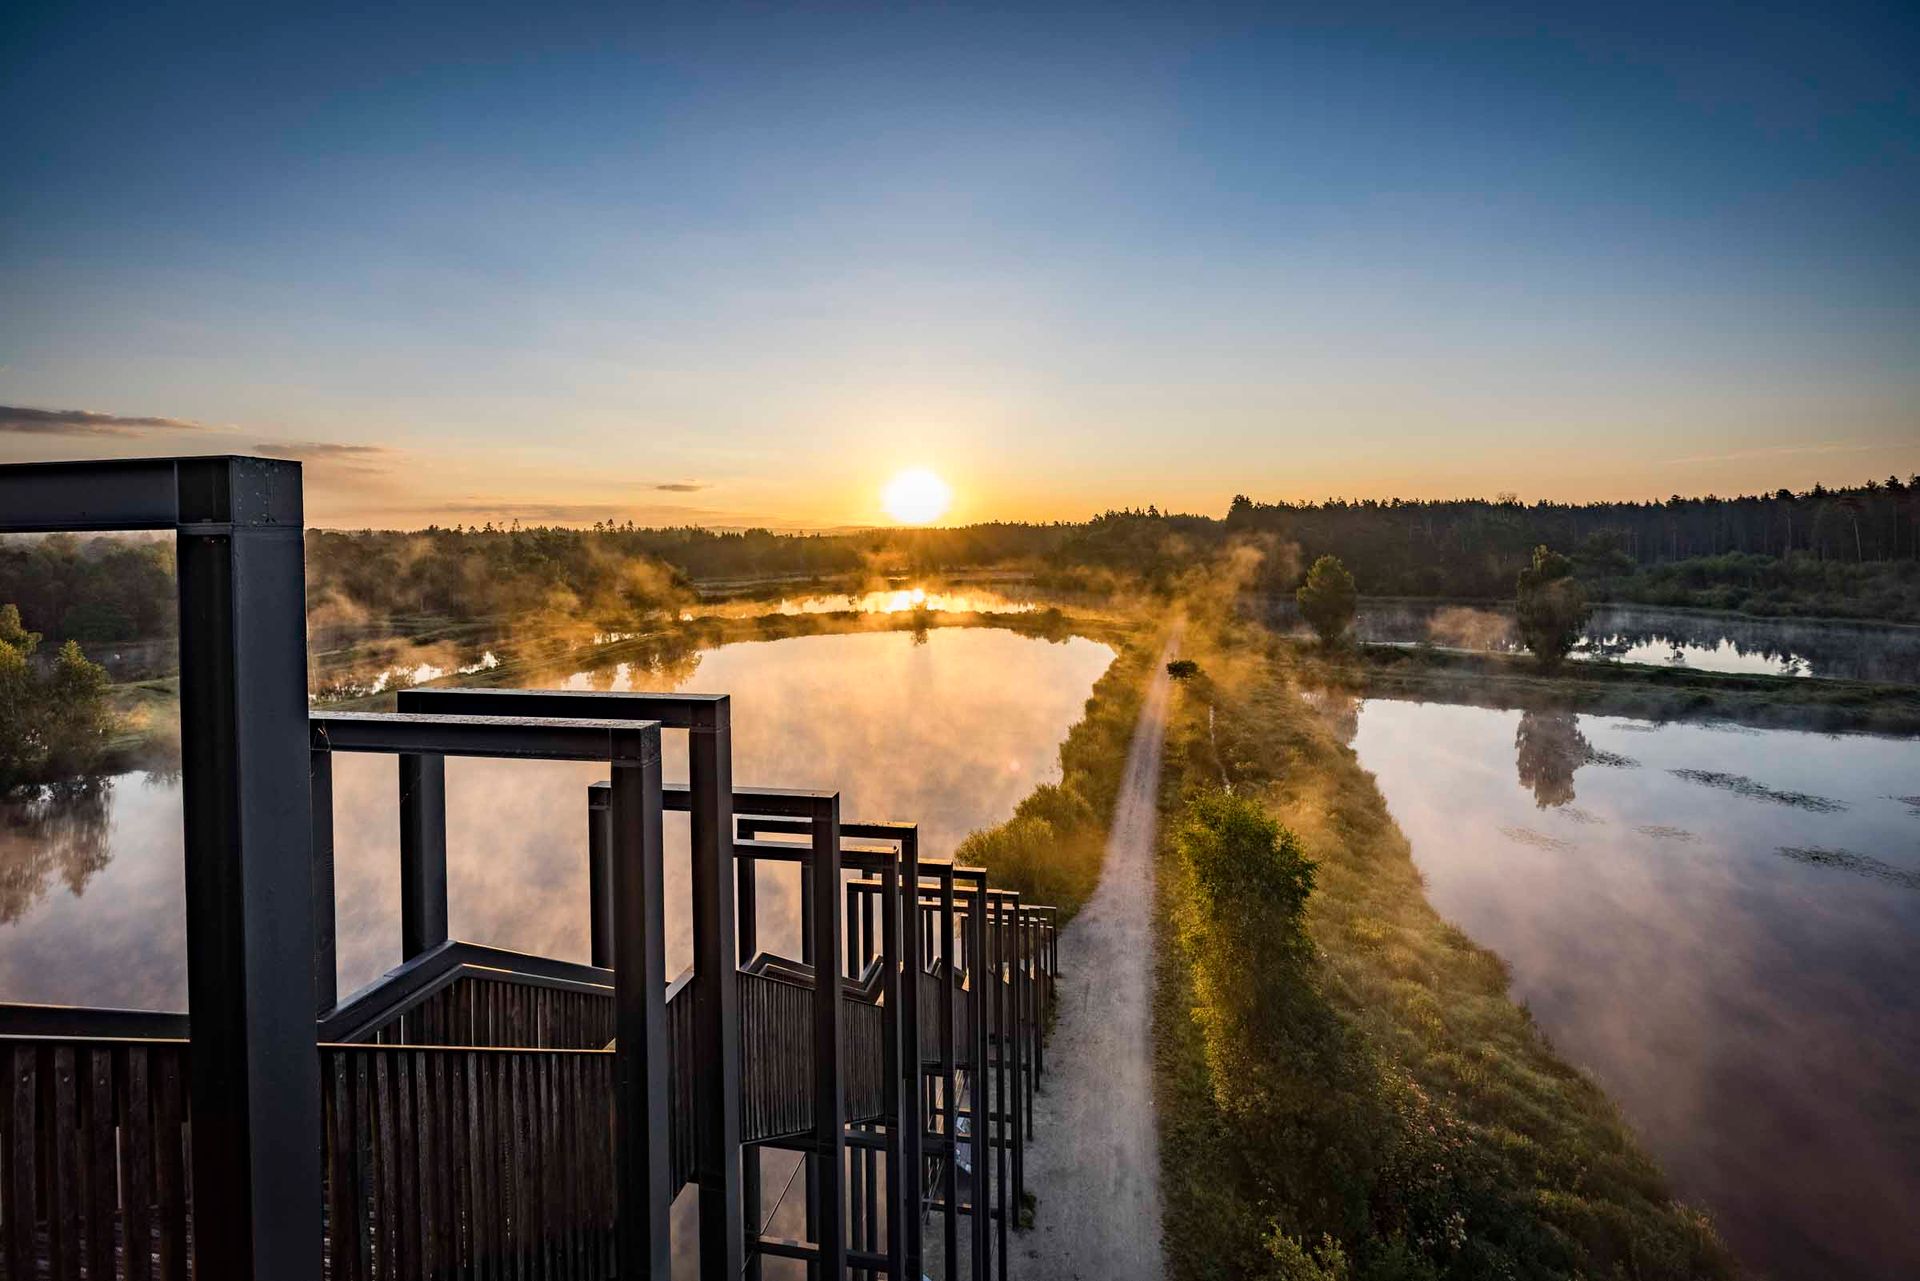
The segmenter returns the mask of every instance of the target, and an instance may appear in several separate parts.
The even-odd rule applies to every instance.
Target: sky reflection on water
[[[1112,655],[1109,647],[1076,637],[1057,644],[994,628],[810,636],[722,646],[656,672],[630,663],[588,675],[559,674],[549,685],[725,691],[733,697],[736,784],[841,789],[847,818],[916,820],[926,853],[944,855],[969,830],[1001,820],[1035,784],[1058,776],[1056,749]],[[0,989],[9,1000],[184,1009],[186,983],[178,779],[134,773],[115,777],[103,794],[71,799],[52,814],[0,806]],[[586,960],[586,786],[607,771],[577,764],[454,760],[448,768],[451,923],[454,936],[569,959]],[[341,992],[355,990],[398,962],[397,768],[392,758],[342,754],[335,763],[336,877]],[[689,961],[685,817],[670,815],[668,877],[670,972]],[[762,874],[762,943],[790,949],[794,946],[797,873]],[[685,777],[683,736],[668,734],[666,776]]]
[[[1920,1102],[1914,1091],[1920,1047],[1920,808],[1900,798],[1913,792],[1920,745],[1910,740],[1737,729],[1373,700],[1361,706],[1354,744],[1409,839],[1437,910],[1512,963],[1514,992],[1567,1057],[1595,1074],[1689,1198],[1707,1205],[1742,1258],[1765,1275],[1887,1277],[1920,1275],[1920,1240],[1910,1217],[1920,1198]]]

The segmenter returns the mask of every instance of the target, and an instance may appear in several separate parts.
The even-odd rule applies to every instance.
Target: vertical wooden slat
[[[440,1234],[446,1221],[446,1208],[441,1193],[444,1177],[438,1147],[439,1115],[443,1100],[431,1085],[426,1052],[416,1050],[410,1057],[413,1077],[418,1131],[414,1146],[417,1164],[414,1176],[417,1213],[415,1228],[419,1251],[417,1265],[422,1275],[435,1276],[441,1266]],[[439,1055],[432,1057],[437,1065]]]
[[[470,1159],[474,1182],[471,1220],[476,1276],[492,1278],[495,1274],[490,1262],[499,1227],[498,1208],[494,1201],[493,1155],[490,1144],[491,1132],[488,1122],[489,1102],[480,1073],[481,1057],[471,1052],[465,1055]]]
[[[123,1153],[121,1194],[126,1281],[152,1281],[152,1242],[153,1160],[154,1134],[149,1082],[150,1060],[148,1047],[132,1044],[126,1048],[122,1115]]]
[[[26,1278],[36,1276],[35,1239],[41,1208],[36,1199],[38,1128],[38,1052],[34,1046],[18,1045],[11,1048],[11,1121],[8,1146],[7,1255],[9,1278]]]
[[[365,1189],[371,1201],[379,1198],[374,1151],[374,1113],[369,1081],[369,1064],[366,1052],[356,1051],[351,1054],[351,1075],[353,1087],[354,1145],[358,1187]],[[365,1281],[373,1281],[378,1275],[376,1268],[376,1220],[374,1212],[363,1211],[356,1197],[356,1231],[359,1276]]]
[[[468,1138],[464,1064],[464,1055],[445,1055],[446,1080],[444,1084],[449,1101],[448,1158],[452,1181],[451,1187],[455,1208],[450,1216],[452,1261],[455,1265],[454,1275],[465,1279],[473,1276],[474,1252],[472,1234],[472,1205],[471,1145]]]
[[[394,1051],[391,1071],[395,1095],[395,1147],[393,1162],[397,1170],[397,1196],[394,1211],[398,1276],[409,1279],[420,1275],[420,1254],[418,1206],[421,1188],[416,1178],[418,1133],[407,1051]]]
[[[327,1096],[326,1120],[328,1127],[327,1193],[328,1197],[327,1232],[328,1255],[331,1265],[331,1281],[359,1281],[358,1254],[358,1222],[361,1211],[353,1165],[355,1141],[351,1110],[351,1096],[346,1055],[339,1050],[327,1051],[322,1077]]]
[[[377,1133],[374,1146],[377,1176],[378,1212],[376,1216],[376,1279],[386,1281],[399,1277],[399,1260],[395,1228],[399,1220],[397,1203],[398,1197],[392,1088],[387,1051],[371,1050],[367,1054],[372,1060],[374,1105],[377,1118]]]
[[[79,1206],[79,1141],[76,1116],[77,1088],[73,1047],[58,1044],[52,1050],[52,1069],[47,1082],[52,1091],[51,1108],[53,1131],[48,1163],[49,1203],[48,1275],[56,1281],[77,1281],[80,1275]]]
[[[119,1207],[115,1091],[112,1046],[97,1045],[86,1049],[85,1093],[86,1137],[86,1235],[88,1276],[96,1281],[105,1281],[116,1274],[115,1230]]]
[[[159,1273],[163,1281],[187,1281],[186,1187],[184,1133],[186,1089],[183,1052],[171,1046],[156,1051],[155,1144],[156,1209],[158,1217]]]

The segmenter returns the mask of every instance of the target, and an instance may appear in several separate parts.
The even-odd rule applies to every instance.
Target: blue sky
[[[309,459],[314,518],[344,524],[501,517],[833,525],[878,520],[877,490],[901,466],[928,465],[954,483],[957,519],[1074,517],[1130,502],[1217,511],[1240,489],[1265,497],[1495,493],[1574,499],[1830,483],[1920,469],[1920,17],[1900,6],[1352,6],[1197,8],[366,6],[357,13],[21,4],[0,23],[0,406],[81,413],[0,416],[0,459],[267,448]]]

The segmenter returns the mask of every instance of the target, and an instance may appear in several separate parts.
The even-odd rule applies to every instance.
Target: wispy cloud
[[[255,452],[266,456],[306,462],[345,460],[371,460],[391,455],[393,451],[384,446],[325,442],[282,441],[260,443],[254,446]]]
[[[675,493],[689,493],[698,492],[711,487],[708,483],[696,481],[657,482],[651,486],[654,490]]]
[[[1684,465],[1808,455],[1857,453],[1885,448],[1881,445],[1843,441],[1829,441],[1800,445],[1741,450],[1717,454],[1691,456],[1661,460],[1661,465]]]
[[[253,445],[253,451],[261,455],[297,461],[309,468],[312,479],[319,483],[332,482],[335,487],[346,485],[364,488],[381,484],[393,471],[399,460],[398,452],[384,446],[352,443],[307,441],[268,441]]]
[[[0,432],[20,434],[86,437],[113,436],[141,436],[175,432],[203,432],[216,430],[203,424],[187,420],[155,416],[124,416],[77,409],[48,409],[0,405]]]
[[[498,521],[517,519],[521,521],[570,525],[585,524],[603,520],[623,520],[636,514],[634,508],[610,503],[573,503],[561,501],[494,501],[471,499],[432,504],[432,510],[463,519],[483,518]]]

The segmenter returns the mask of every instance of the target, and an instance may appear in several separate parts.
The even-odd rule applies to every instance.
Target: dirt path
[[[1035,1227],[1014,1239],[1010,1272],[1023,1281],[1147,1281],[1161,1276],[1161,1211],[1156,1120],[1153,1102],[1151,1015],[1153,964],[1154,857],[1158,792],[1169,695],[1165,663],[1177,654],[1177,632],[1152,678],[1132,740],[1099,885],[1085,908],[1060,935],[1059,1020],[1048,1046],[1046,1078],[1036,1104],[1034,1141],[1027,1157],[1027,1183],[1039,1201]]]

